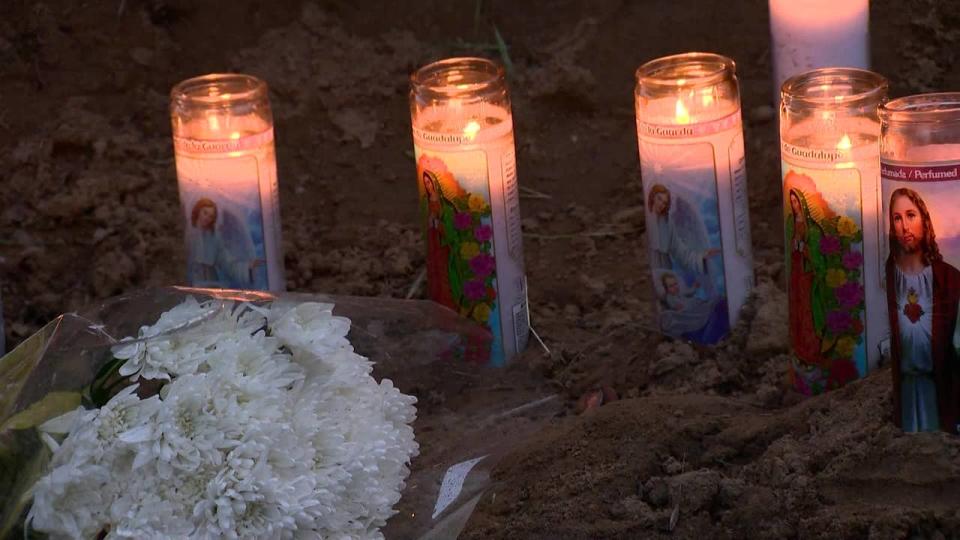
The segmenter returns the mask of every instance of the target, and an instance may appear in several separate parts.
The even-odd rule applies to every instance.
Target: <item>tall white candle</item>
[[[815,68],[838,67],[869,68],[869,0],[769,0],[770,22],[772,43],[771,50],[773,67],[774,101],[779,99],[780,86],[790,77]]]
[[[790,333],[792,352],[791,376],[796,389],[805,394],[815,394],[844,385],[876,368],[881,360],[881,344],[888,334],[883,285],[881,275],[879,173],[879,122],[876,108],[886,96],[887,82],[881,76],[864,70],[832,68],[816,70],[789,79],[784,86],[781,114],[781,147]]]
[[[172,91],[171,113],[180,197],[184,217],[187,252],[188,282],[191,286],[281,291],[285,289],[272,117],[265,82],[246,75],[223,74],[199,77],[179,83]]]
[[[471,58],[457,58],[440,61],[422,68],[412,76],[411,106],[418,186],[427,251],[427,279],[430,298],[487,327],[490,331],[489,343],[467,344],[467,360],[501,366],[524,349],[528,340],[529,326],[512,116],[502,68],[487,60]]]
[[[665,334],[702,343],[715,343],[725,336],[736,322],[754,281],[740,104],[733,61],[721,56],[701,53],[691,53],[654,60],[640,67],[637,73],[636,105],[639,150],[643,180],[650,259],[658,305],[659,326]]]

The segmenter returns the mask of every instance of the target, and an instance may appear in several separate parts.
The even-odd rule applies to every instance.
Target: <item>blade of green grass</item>
[[[509,54],[508,48],[497,26],[494,23],[493,28],[495,37],[500,55],[508,75],[513,75],[513,64]]]

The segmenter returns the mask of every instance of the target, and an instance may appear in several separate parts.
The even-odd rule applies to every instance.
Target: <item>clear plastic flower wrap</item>
[[[168,479],[187,469],[209,492],[180,528],[185,535],[197,522],[205,522],[203,536],[218,537],[225,531],[260,537],[304,537],[305,523],[320,537],[334,533],[359,538],[456,538],[489,483],[489,472],[499,458],[554,416],[562,405],[545,384],[523,369],[492,368],[475,362],[487,340],[482,328],[446,309],[426,301],[164,287],[116,298],[87,310],[58,317],[0,361],[0,538],[24,538],[25,519],[84,536],[145,537],[164,510],[146,506],[169,502],[162,490],[198,490],[198,481],[168,480],[154,484],[144,483],[142,471],[159,469]],[[214,390],[217,370],[243,370],[244,352],[265,346],[257,320],[268,321],[276,357],[242,382],[244,396],[262,396],[265,387],[301,388],[311,397],[310,385],[334,376],[341,378],[334,401],[322,405],[334,422],[296,413],[302,403],[257,402],[250,426],[238,425],[233,442],[223,442],[222,424],[204,434],[198,424],[208,413],[194,396],[207,392],[209,403],[223,403],[221,418],[249,415],[230,390]],[[113,482],[102,455],[91,457],[56,436],[59,430],[79,439],[80,425],[93,438],[113,433],[140,450],[128,452],[129,468],[144,467],[139,474]],[[195,452],[236,446],[240,440],[246,442],[230,456],[271,451],[271,461],[285,464],[279,473],[243,469],[250,459],[231,462],[229,472],[202,470]],[[332,368],[303,369],[281,357],[305,349],[335,356],[341,349],[355,354],[348,375],[334,375]],[[295,426],[308,426],[311,440],[330,432],[316,453],[305,454],[295,430],[276,430],[268,421],[258,428],[256,418],[270,419],[272,406],[291,409]],[[325,451],[337,462],[336,473],[318,475],[328,483],[300,480],[305,459],[315,469]],[[156,388],[162,384],[165,403],[195,404],[195,416],[164,416]],[[342,439],[343,424],[361,424],[367,403],[378,420],[355,434],[366,442]],[[197,364],[210,349],[224,349],[240,359],[220,368]],[[172,427],[185,425],[210,440],[187,445],[193,454],[182,450]],[[124,526],[104,529],[99,524],[120,519],[76,512],[83,505],[96,514],[101,498],[108,516],[124,515]],[[243,478],[278,476],[266,497]],[[217,489],[246,497],[246,502],[225,505]],[[402,394],[416,396],[415,443],[408,437],[413,399]],[[137,415],[151,415],[151,426],[136,426]],[[342,387],[352,382],[367,389],[356,393]],[[373,363],[373,381],[364,384],[369,363]],[[161,523],[167,534],[179,530],[168,521]],[[229,346],[216,340],[221,334],[238,343]],[[56,504],[68,504],[72,512],[60,512]],[[261,337],[245,342],[250,333]],[[292,503],[302,511],[288,511]]]

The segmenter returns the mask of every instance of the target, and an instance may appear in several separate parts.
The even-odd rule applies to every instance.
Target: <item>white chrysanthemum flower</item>
[[[163,483],[157,482],[155,476],[140,474],[132,474],[125,488],[114,500],[109,509],[109,521],[111,525],[108,538],[150,539],[189,538],[195,529],[191,519],[189,501],[185,501]]]
[[[242,429],[239,424],[244,418],[223,417],[229,410],[215,410],[213,390],[211,384],[213,377],[204,374],[180,376],[163,388],[161,395],[163,399],[156,420],[155,437],[152,441],[152,451],[157,460],[157,471],[161,478],[169,478],[176,475],[193,473],[207,465],[220,465],[224,450],[233,447],[242,435]]]
[[[216,345],[222,336],[234,333],[252,332],[266,326],[265,316],[242,306],[235,311],[232,303],[219,303],[213,300],[202,303],[197,302],[192,296],[185,301],[162,315],[155,325],[141,327],[137,338],[125,338],[111,350],[116,358],[127,360],[118,372],[123,376],[132,376],[134,380],[140,377],[148,379],[169,379],[173,376],[196,373],[202,367],[211,348]]]
[[[55,450],[51,471],[35,485],[32,527],[58,536],[89,536],[106,531],[109,538],[381,538],[379,530],[391,516],[408,472],[409,459],[419,451],[409,424],[415,418],[414,398],[400,394],[388,379],[378,384],[371,376],[372,364],[354,352],[346,338],[351,321],[332,315],[332,305],[307,303],[294,307],[258,308],[189,300],[162,316],[155,325],[142,327],[137,338],[118,343],[113,353],[125,361],[121,374],[167,381],[156,396],[141,401],[132,386],[120,392],[99,410],[71,412],[43,425],[45,438]],[[68,432],[68,437],[59,445],[49,434]],[[93,486],[97,496],[84,496]]]
[[[344,317],[334,316],[332,312],[333,304],[315,303],[303,303],[294,307],[278,306],[271,309],[268,316],[271,330],[284,344],[298,352],[306,352],[322,357],[340,350],[353,351],[352,345],[346,337],[350,329],[350,320]]]
[[[114,472],[107,467],[93,464],[71,465],[55,467],[50,473],[40,479],[33,487],[33,503],[26,521],[32,528],[71,538],[92,538],[109,522],[108,517],[110,498],[102,488],[112,480]]]

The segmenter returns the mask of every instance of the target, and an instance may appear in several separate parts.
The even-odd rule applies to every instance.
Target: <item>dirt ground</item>
[[[521,359],[569,401],[567,413],[492,472],[497,484],[482,500],[464,536],[468,538],[644,538],[671,534],[679,538],[960,538],[960,442],[942,434],[905,436],[888,424],[888,370],[829,396],[802,401],[785,390],[786,298],[783,290],[778,147],[772,100],[766,2],[702,0],[409,1],[258,1],[114,0],[92,2],[5,0],[0,3],[0,218],[0,272],[7,343],[14,346],[56,315],[123,292],[183,282],[185,262],[168,114],[168,91],[177,81],[206,72],[237,70],[268,80],[275,117],[288,290],[404,298],[424,263],[424,247],[419,233],[407,94],[409,73],[418,65],[443,56],[473,54],[496,56],[494,26],[508,45],[515,124],[532,323],[551,351],[532,346]],[[638,64],[658,56],[692,50],[714,51],[736,59],[742,92],[758,293],[732,338],[717,348],[695,348],[655,334],[632,101],[633,73]],[[892,95],[960,88],[960,3],[956,0],[873,0],[871,10],[873,68],[890,78]],[[572,412],[577,396],[603,383],[626,399],[580,417]],[[443,394],[430,402],[442,409]]]

